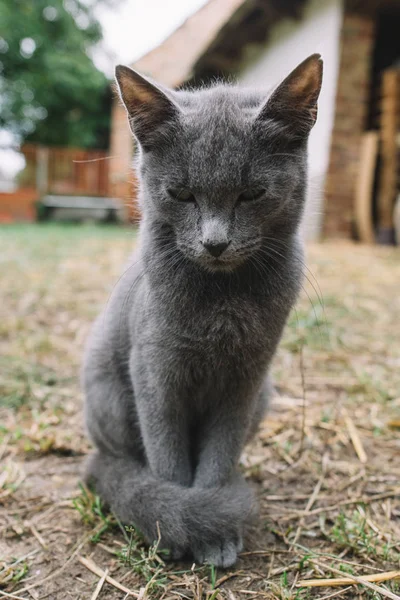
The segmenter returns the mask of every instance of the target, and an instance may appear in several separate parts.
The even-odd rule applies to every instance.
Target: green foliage
[[[102,36],[101,27],[94,15],[94,7],[98,1],[90,3],[77,0],[0,0],[0,126],[19,136],[21,140],[53,145],[63,145],[106,148],[108,144],[111,98],[110,86],[104,74],[96,68],[89,55]]]

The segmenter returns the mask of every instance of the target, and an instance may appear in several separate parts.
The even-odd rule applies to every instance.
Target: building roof
[[[172,87],[176,87],[190,78],[193,66],[215,39],[223,26],[231,19],[236,10],[245,4],[246,0],[211,0],[192,15],[176,30],[158,46],[135,62],[132,67],[145,74],[150,75],[159,82]]]
[[[188,81],[195,83],[217,77],[225,76],[236,71],[243,58],[245,48],[250,45],[260,46],[266,41],[270,28],[283,17],[299,18],[306,0],[210,0],[205,5],[192,15],[177,29],[158,46],[142,57],[131,66],[135,69],[151,76],[159,82],[172,87],[176,87]]]

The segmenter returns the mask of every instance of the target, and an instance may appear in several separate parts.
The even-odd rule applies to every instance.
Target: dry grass
[[[400,579],[393,578],[400,569],[400,253],[397,249],[360,247],[348,244],[325,244],[309,248],[310,282],[290,321],[273,369],[280,392],[256,439],[243,456],[243,468],[258,493],[261,516],[249,532],[246,547],[235,568],[226,572],[190,564],[168,564],[156,545],[146,550],[135,530],[122,530],[112,515],[105,513],[97,497],[78,485],[81,466],[88,447],[82,427],[81,404],[78,376],[81,353],[89,324],[107,298],[133,243],[132,231],[113,228],[52,226],[15,226],[0,230],[2,252],[0,342],[0,597],[66,599],[127,598],[235,600],[246,599],[400,598]]]

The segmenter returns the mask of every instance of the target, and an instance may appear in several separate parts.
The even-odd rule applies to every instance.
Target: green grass
[[[180,570],[174,570],[174,563],[167,563],[169,556],[169,551],[160,548],[161,537],[156,542],[149,546],[145,542],[139,530],[132,526],[125,527],[124,536],[127,542],[117,554],[122,564],[134,572],[145,584],[145,589],[151,598],[155,599],[161,597],[169,585],[179,576],[193,577],[196,573],[203,581],[209,582],[210,590],[207,596],[208,600],[216,600],[219,596],[220,590],[217,586],[217,581],[218,575],[217,568],[213,565],[203,565]]]
[[[51,392],[54,386],[63,383],[58,379],[57,372],[34,364],[30,364],[20,360],[9,357],[0,357],[0,399],[0,407],[6,407],[17,411],[26,405],[30,405],[34,403],[38,406],[43,406],[46,400],[46,396]],[[46,389],[40,398],[35,397],[35,388],[39,385]]]
[[[0,587],[10,584],[14,584],[18,583],[24,579],[29,572],[29,564],[25,561],[21,561],[16,558],[13,562],[13,560],[8,564],[0,563]],[[1,590],[0,593],[1,596]]]
[[[400,379],[398,344],[398,296],[396,286],[400,276],[398,251],[388,249],[352,247],[352,251],[332,244],[319,246],[310,251],[310,264],[320,284],[324,299],[322,307],[315,290],[307,287],[291,316],[273,366],[274,380],[283,387],[283,399],[271,411],[259,437],[246,451],[250,460],[244,471],[260,491],[260,521],[255,540],[250,540],[246,550],[266,550],[266,556],[243,556],[227,582],[214,567],[190,568],[192,564],[174,565],[156,544],[149,548],[135,528],[124,529],[93,493],[82,486],[77,494],[78,471],[89,446],[82,427],[82,397],[78,379],[84,345],[92,322],[107,301],[133,248],[135,229],[112,226],[45,224],[0,226],[1,307],[0,334],[0,446],[5,466],[0,488],[11,517],[6,531],[9,556],[0,563],[0,578],[6,574],[10,592],[18,591],[12,578],[25,578],[28,564],[31,575],[43,568],[41,551],[31,559],[26,553],[27,544],[38,548],[27,527],[19,533],[22,508],[35,514],[42,497],[46,507],[49,493],[43,482],[54,475],[54,464],[64,465],[63,456],[76,456],[76,473],[65,473],[65,486],[53,485],[54,501],[74,498],[74,510],[63,510],[58,521],[51,513],[39,531],[49,545],[46,556],[52,571],[63,565],[62,551],[70,552],[71,540],[91,539],[82,550],[104,568],[109,567],[115,578],[135,590],[146,589],[145,597],[184,597],[229,600],[231,590],[236,598],[260,596],[269,600],[302,600],[323,597],[330,591],[296,587],[296,575],[304,579],[333,576],[329,566],[360,576],[374,569],[393,570],[399,566],[398,525],[398,495],[387,500],[364,502],[368,495],[389,493],[399,482],[398,431],[389,425],[398,418]],[[298,544],[290,545],[303,511],[321,473],[321,459],[327,452],[329,460],[324,482],[311,510],[335,504],[336,509],[305,516]],[[368,457],[366,465],[360,464],[343,420],[342,405],[352,417]],[[346,594],[349,599],[360,590],[364,598],[378,598],[374,593],[359,586]],[[300,453],[303,416],[301,398],[306,395],[304,448]],[[73,573],[66,571],[60,585],[71,585]],[[356,498],[357,511],[343,505],[351,498]],[[33,473],[27,461],[41,458]],[[396,592],[400,584],[387,581],[386,587]],[[286,499],[276,502],[267,498],[277,494]],[[384,258],[390,250],[397,260]]]
[[[88,236],[119,237],[127,232],[132,231],[132,227],[110,224],[70,224],[54,223],[51,222],[47,223],[18,223],[7,225],[0,225],[0,239],[14,238],[19,236],[21,240],[25,237],[29,236],[29,240],[42,239],[47,240],[54,236],[61,237],[65,236],[79,238]]]
[[[361,401],[367,398],[372,402],[376,402],[380,404],[384,404],[393,399],[392,395],[385,385],[385,383],[379,380],[374,376],[363,370],[354,372],[358,380],[357,383],[352,386],[349,391],[350,395],[361,400]]]
[[[159,542],[160,540],[148,547],[145,546],[143,538],[138,530],[134,527],[128,527],[125,528],[129,536],[129,541],[118,554],[121,562],[144,580],[146,584],[146,592],[156,593],[162,590],[167,581],[167,575],[164,571],[165,564],[163,558],[168,558],[168,554],[159,548]]]
[[[113,241],[129,240],[133,241],[137,231],[131,227],[125,227],[113,225],[95,225],[89,224],[75,225],[50,223],[46,224],[38,223],[36,224],[24,224],[0,225],[0,241],[2,248],[2,255],[0,263],[18,266],[23,269],[33,263],[42,262],[42,267],[48,268],[51,264],[56,265],[62,259],[76,256],[85,248],[87,252],[98,250],[98,246],[103,242],[108,244]]]
[[[321,297],[319,292],[311,292],[306,293],[303,289],[301,296],[301,302],[297,304],[295,308],[290,315],[283,340],[282,345],[293,353],[299,353],[302,347],[308,347],[314,350],[331,350],[335,348],[343,347],[342,328],[338,325],[342,318],[348,316],[348,311],[338,298],[333,296]]]
[[[82,521],[85,525],[95,529],[95,532],[90,539],[91,542],[95,544],[99,542],[101,538],[105,533],[117,528],[118,524],[113,515],[106,510],[99,496],[94,493],[83,484],[79,483],[80,494],[71,500],[74,507],[79,514]]]
[[[277,600],[308,600],[311,596],[311,591],[306,588],[293,588],[292,590],[292,585],[289,584],[287,572],[284,572],[280,577],[279,583],[269,582],[267,584],[268,588],[273,592],[273,598]]]
[[[346,548],[351,549],[354,555],[361,556],[366,555],[373,558],[395,563],[400,561],[400,554],[395,550],[397,543],[392,544],[386,541],[372,529],[366,517],[359,510],[354,510],[350,515],[342,512],[337,516],[334,524],[330,532],[330,538],[340,548]]]

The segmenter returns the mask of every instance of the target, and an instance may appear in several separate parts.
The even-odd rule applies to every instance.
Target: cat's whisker
[[[299,158],[299,154],[293,153],[275,153],[273,154],[269,154],[265,155],[265,158],[271,158],[279,156],[279,157],[283,156],[288,157],[292,157]]]
[[[104,325],[104,321],[112,296],[118,285],[123,279],[130,271],[133,268],[144,258],[141,257],[133,263],[128,266],[128,267],[118,279],[116,283],[114,285],[110,293],[106,303],[105,308],[103,312],[103,327]]]
[[[302,283],[301,286],[304,292],[307,296],[313,309],[314,315],[318,326],[319,328],[320,322],[316,312],[314,303],[311,299],[311,297]],[[261,249],[261,251],[264,251],[267,256],[273,260],[278,261],[277,257],[273,255],[278,254],[282,258],[282,254],[278,253],[272,248],[268,247],[270,248],[266,249],[275,254],[272,254],[272,255],[265,251],[265,249]],[[313,288],[315,293],[316,293],[317,297],[322,309],[324,309],[324,307],[314,286],[310,280],[304,272],[303,273],[304,276]]]
[[[122,334],[122,323],[123,319],[126,315],[125,311],[129,308],[129,300],[133,291],[146,275],[152,271],[148,266],[146,270],[145,268],[132,283],[129,288],[124,298],[122,303],[122,307],[120,315],[119,334],[119,342],[121,342]],[[172,256],[170,258],[169,254],[176,252],[176,246],[168,240],[170,248],[164,249],[164,252],[159,255],[159,257],[162,260],[169,259],[165,265],[166,269],[164,276],[168,276],[168,269],[172,260],[177,257]],[[141,258],[132,265],[130,266],[135,266],[140,260],[144,260]],[[130,270],[128,268],[125,274]]]
[[[311,275],[314,279],[318,287],[318,291],[312,282],[309,278],[306,273],[303,272],[304,277],[305,277],[312,287],[320,303],[322,308],[324,309],[324,306],[322,293],[317,280],[316,279],[314,275],[304,261],[299,257],[298,258],[299,262],[302,264],[303,268],[308,270]],[[276,250],[276,248],[269,246],[269,249],[277,254],[282,258],[286,258],[280,253]]]
[[[307,269],[311,276],[313,278],[318,289],[318,293],[310,281],[309,282],[312,286],[320,302],[321,306],[324,311],[324,304],[322,291],[320,287],[319,283],[317,279],[311,270],[302,258],[299,255],[297,258],[301,263],[305,269]],[[266,237],[263,239],[270,241],[275,242],[279,245],[279,244],[289,250],[289,247],[285,241],[274,238]]]
[[[315,306],[308,292],[301,282],[301,287],[303,291],[306,295],[309,301],[313,311],[316,323],[319,333],[322,338],[321,325],[327,326],[327,322],[324,314],[324,319],[321,323],[317,314]],[[271,254],[267,251],[274,252],[276,251],[272,248],[268,247],[269,248],[261,248],[260,250],[264,255],[272,260],[274,260],[279,263],[277,256],[274,256],[274,254]],[[320,303],[323,310],[324,309],[323,304]],[[281,258],[284,256],[278,253]],[[274,270],[276,274],[278,274],[275,268]],[[310,283],[311,283],[307,276],[306,277]],[[273,266],[269,264],[270,268]],[[297,316],[297,322],[299,322]]]

